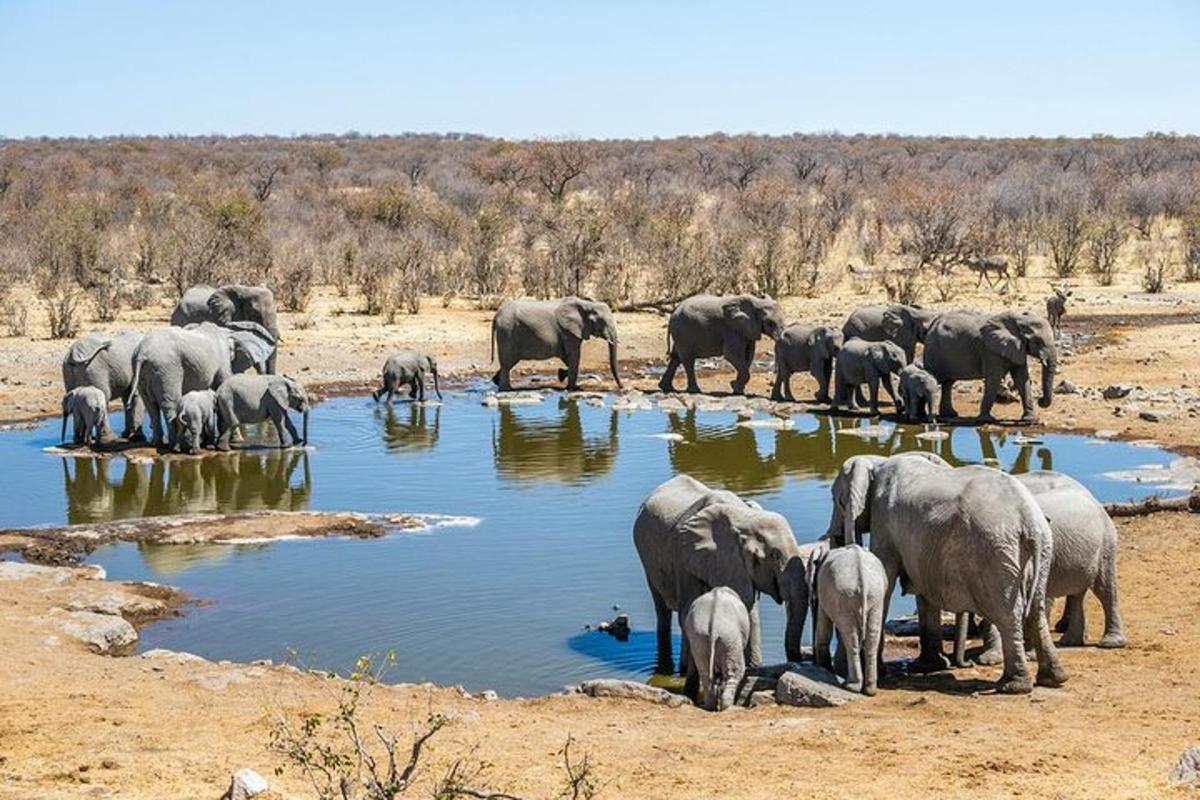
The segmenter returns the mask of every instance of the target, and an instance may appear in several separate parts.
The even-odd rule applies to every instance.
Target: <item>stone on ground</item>
[[[244,767],[233,774],[230,787],[221,800],[249,800],[267,791],[269,787],[267,781],[255,771]]]
[[[688,698],[654,687],[633,681],[609,679],[596,679],[583,682],[580,686],[580,692],[589,696],[599,698],[617,698],[639,700],[675,707],[689,704]]]
[[[775,692],[775,698],[778,704],[801,707],[836,707],[858,699],[862,696],[845,690],[838,685],[837,677],[827,670],[808,664],[799,664],[797,670],[785,672],[779,677]]]
[[[1194,745],[1183,751],[1169,776],[1170,783],[1177,786],[1200,786],[1200,746]]]

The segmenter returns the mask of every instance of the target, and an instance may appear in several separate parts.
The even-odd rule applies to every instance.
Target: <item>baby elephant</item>
[[[817,402],[826,403],[830,402],[829,385],[832,376],[834,360],[842,346],[844,339],[842,331],[824,326],[813,327],[800,324],[794,324],[787,327],[775,342],[776,377],[772,388],[771,400],[795,401],[790,386],[790,377],[797,372],[808,371],[818,383],[816,396]]]
[[[216,391],[220,430],[217,448],[224,451],[230,450],[230,438],[234,428],[243,424],[260,422],[270,419],[275,427],[281,448],[296,444],[306,444],[308,439],[308,427],[310,404],[304,388],[292,378],[282,375],[238,374],[226,379]],[[303,413],[303,437],[299,436],[287,413],[289,408]],[[284,426],[291,438],[284,436]]]
[[[909,364],[899,371],[899,392],[906,422],[935,422],[934,410],[937,406],[939,387],[937,380],[928,372],[916,364]]]
[[[898,373],[908,363],[904,351],[897,345],[891,342],[870,342],[855,338],[846,341],[838,354],[834,379],[835,386],[831,409],[836,412],[842,404],[851,410],[856,410],[855,391],[863,382],[868,385],[870,396],[870,414],[879,416],[878,396],[881,383],[899,412],[903,409],[893,387],[892,375]]]
[[[103,391],[96,387],[84,386],[73,389],[65,394],[62,401],[62,422],[60,438],[65,443],[68,416],[73,418],[73,443],[78,444],[95,444],[113,439],[107,419],[107,401]]]
[[[425,381],[426,373],[432,376],[435,391],[439,399],[442,397],[438,380],[438,370],[436,360],[432,356],[416,350],[406,349],[390,356],[386,361],[382,370],[382,387],[372,392],[372,397],[376,401],[386,394],[386,402],[390,404],[398,388],[405,385],[410,386],[409,396],[419,401],[425,401]]]
[[[887,578],[883,565],[875,555],[857,544],[831,549],[817,568],[815,580],[814,637],[814,660],[817,665],[830,668],[829,645],[834,626],[846,653],[847,664],[846,689],[868,695],[876,694],[877,678],[877,656],[882,635],[884,602],[887,592]]]
[[[702,595],[693,602],[682,623],[689,650],[687,686],[703,686],[704,708],[719,711],[733,705],[738,687],[746,671],[745,652],[750,635],[750,620],[746,607],[736,592],[728,587],[719,586]]]
[[[195,453],[204,447],[216,447],[218,432],[216,418],[216,392],[209,389],[189,392],[182,397],[175,420],[176,430],[176,441],[180,443],[183,450],[188,453]]]

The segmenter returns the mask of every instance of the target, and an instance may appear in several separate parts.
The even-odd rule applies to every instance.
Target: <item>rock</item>
[[[1102,397],[1106,400],[1112,400],[1124,398],[1132,392],[1132,387],[1124,384],[1107,385],[1102,391]]]
[[[645,701],[674,707],[678,707],[689,704],[688,698],[654,687],[633,681],[606,679],[595,679],[582,682],[580,692],[591,697],[602,698],[619,698]]]
[[[1077,387],[1073,382],[1064,379],[1055,386],[1053,390],[1054,394],[1063,395],[1070,395],[1080,393]]]
[[[801,707],[835,707],[859,699],[861,695],[849,692],[839,686],[835,674],[809,664],[801,664],[799,670],[785,672],[780,676],[775,692],[775,699],[779,704]]]
[[[1200,746],[1193,745],[1184,750],[1168,777],[1169,782],[1176,786],[1200,786]]]
[[[778,682],[777,678],[763,675],[749,675],[739,685],[735,701],[736,705],[751,707],[751,701],[756,694],[765,694],[771,696],[771,704],[774,704],[774,692]]]
[[[882,425],[865,425],[867,426],[840,428],[835,432],[839,435],[844,435],[857,436],[864,439],[873,438],[885,438],[890,436],[894,430],[894,426]]]
[[[267,781],[255,771],[244,767],[233,774],[230,787],[221,800],[248,800],[267,791],[269,787]]]
[[[930,431],[924,431],[917,433],[915,437],[919,440],[938,441],[944,440],[950,438],[950,433],[942,430],[934,430]]]
[[[755,668],[751,668],[747,670],[747,675],[752,677],[759,676],[777,680],[784,673],[790,671],[801,671],[805,666],[805,662],[800,661],[796,662],[786,662],[770,665],[765,665]],[[802,658],[811,660],[812,654],[811,647],[807,646],[802,646],[801,653]]]
[[[599,631],[607,633],[615,638],[619,641],[627,641],[629,637],[631,628],[628,614],[620,613],[612,621],[601,621],[597,627]]]
[[[485,690],[478,695],[479,699],[490,702],[498,700],[499,696],[497,692],[489,689],[490,690]]]
[[[1119,432],[1115,430],[1107,429],[1096,430],[1094,434],[1093,434],[1095,438],[1103,440],[1111,440],[1117,438]]]
[[[200,656],[191,653],[158,648],[147,651],[141,654],[140,658],[149,660],[160,661],[164,661],[181,664],[190,663],[208,663],[205,659]]]
[[[768,706],[774,706],[778,704],[775,698],[774,691],[764,691],[755,692],[751,694],[746,705],[750,708],[756,708]]]
[[[1158,423],[1166,421],[1172,418],[1173,413],[1165,410],[1148,409],[1140,411],[1139,418],[1145,421],[1153,423]]]
[[[741,421],[747,421],[753,419],[755,412],[752,408],[741,408],[736,410],[736,418]]]
[[[119,616],[88,611],[64,611],[56,608],[51,615],[53,621],[62,632],[85,643],[96,653],[116,656],[131,655],[138,640],[137,632],[129,622]]]
[[[751,428],[776,429],[774,430],[790,429],[794,427],[794,421],[790,418],[772,417],[768,419],[743,419],[736,424],[740,427]]]

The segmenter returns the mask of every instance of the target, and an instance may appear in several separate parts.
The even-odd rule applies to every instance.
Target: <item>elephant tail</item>
[[[669,359],[673,348],[672,343],[672,339],[671,334],[670,325],[669,322],[666,331],[666,355]]]
[[[495,317],[493,317],[490,334],[490,363],[495,363],[496,353],[496,324]]]
[[[704,688],[705,694],[705,706],[716,707],[717,698],[715,690],[718,683],[714,669],[717,645],[716,632],[716,614],[710,616],[708,636],[709,643],[708,654],[708,682]]]
[[[140,374],[144,360],[140,357],[140,353],[135,352],[133,364],[133,372],[127,396],[124,398],[126,407],[130,407],[138,396],[139,390]]]

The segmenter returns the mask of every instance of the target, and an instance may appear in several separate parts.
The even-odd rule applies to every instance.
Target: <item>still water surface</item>
[[[851,455],[927,448],[956,463],[995,459],[1007,471],[1053,468],[1077,477],[1103,501],[1143,496],[1153,488],[1109,479],[1106,472],[1171,462],[1166,451],[1076,436],[1046,435],[1041,443],[1019,444],[1015,433],[960,428],[942,442],[919,441],[916,429],[897,429],[885,439],[866,439],[836,431],[867,422],[801,414],[790,431],[738,427],[733,412],[619,412],[553,396],[536,406],[487,408],[478,392],[456,392],[440,408],[398,403],[390,409],[356,397],[323,402],[312,411],[312,450],[134,463],[122,459],[65,458],[41,452],[56,441],[58,422],[50,421],[32,431],[0,432],[0,453],[10,500],[0,507],[0,527],[85,522],[153,515],[262,509],[432,513],[480,518],[479,524],[368,540],[325,539],[244,546],[113,545],[91,555],[113,578],[170,582],[202,602],[182,618],[154,624],[142,632],[141,648],[167,647],[221,660],[282,659],[292,647],[308,667],[346,671],[358,655],[397,650],[396,680],[428,680],[515,695],[541,694],[592,676],[647,678],[654,662],[653,611],[630,534],[639,501],[657,484],[680,472],[747,495],[787,517],[801,542],[822,534],[829,517],[829,484],[838,465]],[[635,632],[624,644],[583,626],[613,616],[615,606],[630,614]],[[766,658],[782,660],[782,611],[768,602],[763,608]]]

